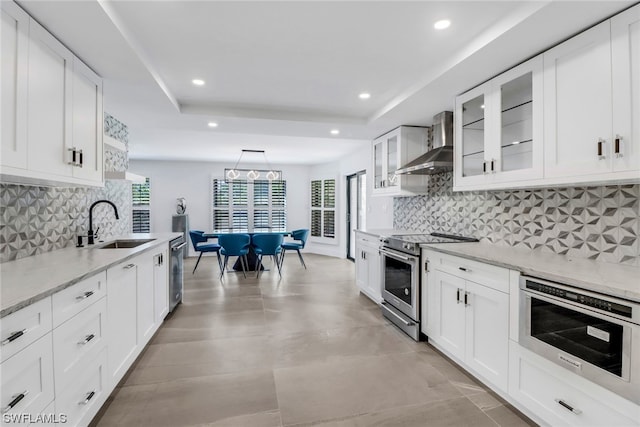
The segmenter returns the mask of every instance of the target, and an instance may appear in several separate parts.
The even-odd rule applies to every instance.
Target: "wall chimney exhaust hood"
[[[433,140],[433,149],[413,160],[397,170],[395,173],[399,175],[404,174],[416,174],[427,175],[440,173],[453,170],[453,113],[450,111],[444,111],[434,116],[434,123],[432,128]]]
[[[146,183],[146,177],[139,175],[126,171],[105,171],[104,176],[105,180],[118,180],[129,181],[133,183]]]

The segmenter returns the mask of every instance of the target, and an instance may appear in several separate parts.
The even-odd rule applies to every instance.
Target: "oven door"
[[[637,382],[638,378],[632,379],[631,349],[634,331],[632,324],[543,294],[520,289],[520,310],[519,343],[526,348],[571,371],[638,403],[640,398]]]
[[[419,311],[418,305],[419,297],[419,276],[417,271],[419,264],[419,257],[392,250],[387,248],[382,248],[380,252],[382,260],[382,296],[384,300],[415,321],[418,321]]]

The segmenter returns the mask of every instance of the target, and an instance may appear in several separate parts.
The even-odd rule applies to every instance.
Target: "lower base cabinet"
[[[427,328],[429,339],[432,344],[459,362],[493,386],[506,392],[508,381],[509,300],[509,294],[503,291],[508,289],[508,271],[497,270],[493,276],[480,269],[475,262],[455,257],[441,255],[425,251],[423,259],[428,260],[429,271],[426,275],[426,294],[423,299],[427,308]],[[454,275],[444,270],[452,271],[450,265],[454,265],[461,275]],[[473,281],[474,279],[483,280],[488,286]],[[500,278],[507,278],[504,284]]]
[[[635,426],[640,425],[640,407],[550,362],[523,348],[514,342],[510,342],[509,395],[530,413],[528,415],[540,422],[555,426]]]
[[[96,414],[109,395],[110,389],[107,385],[108,376],[107,373],[107,352],[105,348],[98,356],[90,360],[81,370],[82,374],[60,392],[56,397],[55,405],[57,413],[66,415],[68,421],[63,425],[70,426],[86,426]]]
[[[356,243],[355,247],[356,251],[355,257],[356,277],[356,282],[361,292],[367,296],[377,304],[380,304],[382,300],[381,281],[381,261],[378,249],[378,239],[373,236],[361,233],[356,233]]]

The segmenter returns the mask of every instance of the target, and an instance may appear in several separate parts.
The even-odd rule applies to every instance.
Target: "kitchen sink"
[[[120,249],[133,248],[152,241],[156,239],[123,239],[121,240],[116,240],[99,247],[97,249]]]

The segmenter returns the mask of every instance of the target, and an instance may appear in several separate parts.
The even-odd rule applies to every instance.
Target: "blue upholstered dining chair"
[[[309,229],[298,229],[291,232],[291,236],[294,240],[293,242],[291,241],[284,242],[282,245],[282,263],[284,260],[284,256],[287,250],[296,250],[299,257],[301,263],[305,269],[307,268],[301,253],[300,250],[304,248],[309,234]]]
[[[257,271],[256,278],[259,276],[262,264],[262,259],[264,255],[271,256],[277,266],[279,275],[281,276],[281,261],[280,256],[282,249],[283,235],[278,233],[257,233],[252,236],[252,243],[256,256],[256,269]]]
[[[217,256],[219,266],[222,270],[222,266],[219,252],[222,246],[214,243],[207,243],[207,237],[204,237],[204,231],[198,230],[190,230],[189,233],[195,252],[200,252],[198,259],[194,268],[192,274],[194,274],[196,270],[202,256],[206,252],[215,252]]]
[[[221,270],[220,278],[222,278],[228,263],[228,258],[231,256],[235,256],[239,257],[243,272],[243,275],[246,279],[246,272],[248,265],[247,255],[249,250],[251,239],[250,234],[234,233],[228,234],[220,234],[218,237],[218,244],[222,247],[220,252],[224,257]]]

